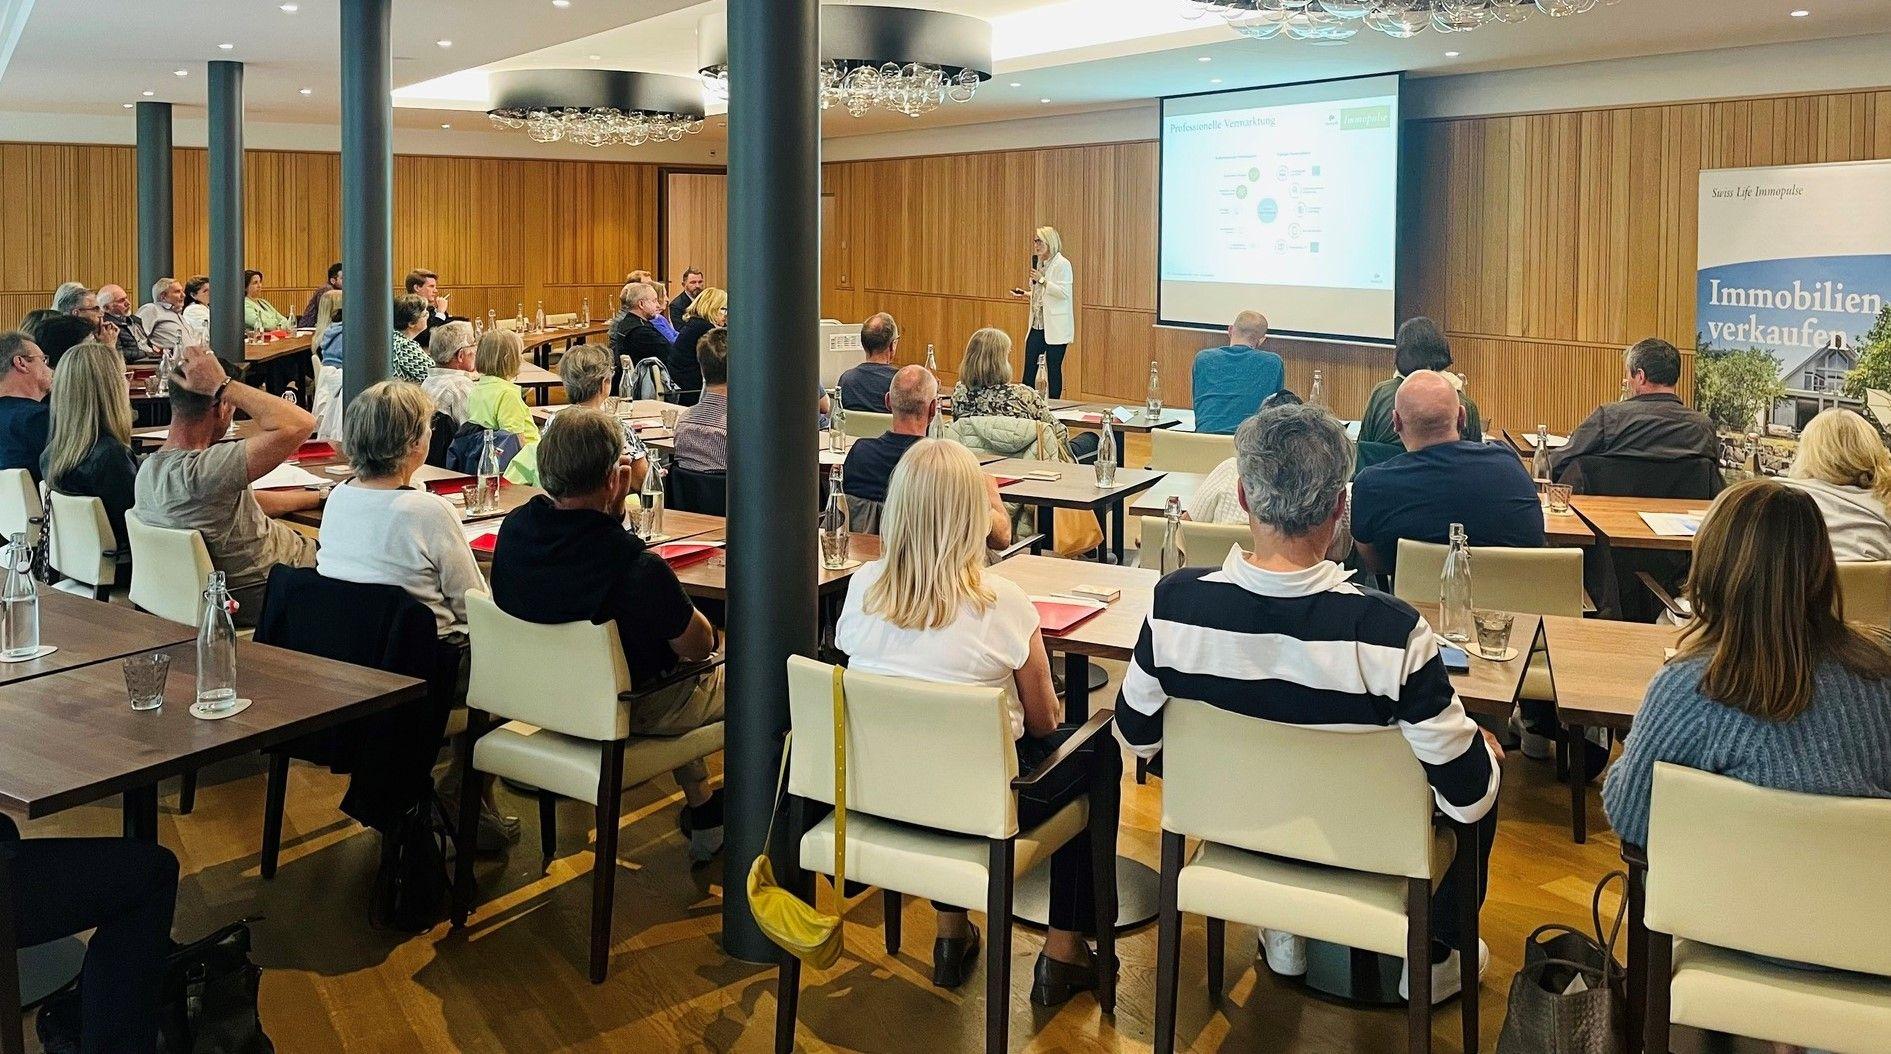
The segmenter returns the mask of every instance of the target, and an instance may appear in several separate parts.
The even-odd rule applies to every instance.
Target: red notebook
[[[994,478],[998,487],[1002,488],[1016,483],[1021,481],[1021,477],[1001,475],[995,475]]]
[[[1061,635],[1105,610],[1105,606],[1038,598],[1034,598],[1033,603],[1039,614],[1041,631],[1047,635],[1054,636]]]
[[[425,483],[426,489],[431,493],[444,496],[463,492],[475,483],[474,477],[470,476],[430,480]],[[501,477],[498,482],[502,489],[511,485],[508,481]]]
[[[480,535],[470,540],[469,545],[474,552],[491,555],[496,551],[497,532],[489,532]]]
[[[1073,420],[1089,424],[1101,424],[1104,416],[1100,413],[1078,413],[1064,415],[1066,420]]]
[[[313,440],[304,443],[299,447],[295,456],[298,460],[303,459],[320,459],[336,457],[338,452],[333,443],[326,441]]]
[[[706,560],[718,553],[723,548],[720,544],[682,541],[660,544],[650,550],[663,559],[674,568],[686,566]]]

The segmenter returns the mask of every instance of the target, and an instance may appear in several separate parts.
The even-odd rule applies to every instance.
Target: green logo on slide
[[[1341,131],[1378,129],[1389,128],[1391,121],[1391,109],[1389,105],[1370,106],[1346,108],[1340,111]]]

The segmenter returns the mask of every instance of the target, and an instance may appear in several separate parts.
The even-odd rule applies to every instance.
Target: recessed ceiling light
[[[299,89],[299,94],[306,96],[313,95],[313,88],[304,87],[304,88]]]
[[[236,44],[232,43],[219,43],[218,46],[221,50],[233,50]]]
[[[1041,104],[1049,104],[1052,100],[1049,98],[1041,98],[1040,101]]]
[[[1798,9],[1790,12],[1791,17],[1798,18],[1808,17],[1812,13],[1808,10],[1802,9]]]
[[[571,0],[552,0],[552,6],[559,8],[567,8],[571,5]]]
[[[128,102],[122,104],[123,108],[134,108],[135,104]]]
[[[1455,50],[1444,52],[1446,58],[1453,58],[1461,56],[1461,52]]]
[[[151,90],[146,90],[141,93],[144,97],[153,97],[155,94],[155,92]]]
[[[451,40],[447,39],[436,40],[436,45],[441,48],[450,48],[453,43]]]
[[[298,4],[291,2],[287,3],[283,3],[279,5],[280,10],[286,13],[295,13],[298,9]]]
[[[443,129],[451,129],[452,127],[451,123],[443,123],[439,126]]]
[[[601,61],[601,56],[596,54],[588,55],[588,61]]]
[[[1009,85],[1012,88],[1018,88],[1022,87],[1022,82],[1010,82]]]
[[[1223,79],[1218,77],[1216,78],[1211,78],[1209,83],[1214,84],[1219,84],[1223,83]]]
[[[181,68],[173,71],[175,76],[180,77],[187,77],[189,73],[188,69],[183,69]]]
[[[1201,63],[1207,63],[1212,61],[1212,56],[1201,56],[1196,60]]]

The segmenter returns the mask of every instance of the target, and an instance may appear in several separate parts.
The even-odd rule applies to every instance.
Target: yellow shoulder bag
[[[845,671],[838,665],[833,668],[835,864],[834,884],[837,912],[831,915],[820,912],[817,905],[802,901],[795,893],[777,884],[767,852],[785,788],[789,751],[792,747],[792,732],[786,745],[770,824],[761,855],[753,861],[746,884],[751,915],[767,938],[816,969],[826,969],[836,962],[843,948],[843,920],[846,859]]]

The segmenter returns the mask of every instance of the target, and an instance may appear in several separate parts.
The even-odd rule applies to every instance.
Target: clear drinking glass
[[[1560,515],[1565,515],[1571,513],[1572,486],[1567,484],[1550,484],[1546,489],[1547,507],[1549,512]]]
[[[671,404],[667,404],[659,411],[665,430],[674,433],[681,417],[682,408]]]
[[[1507,652],[1515,616],[1509,613],[1481,610],[1474,613],[1474,617],[1479,651],[1487,659],[1499,660]]]
[[[160,651],[131,656],[123,661],[122,667],[131,709],[135,711],[145,711],[159,708],[163,704],[171,658],[170,653]]]

